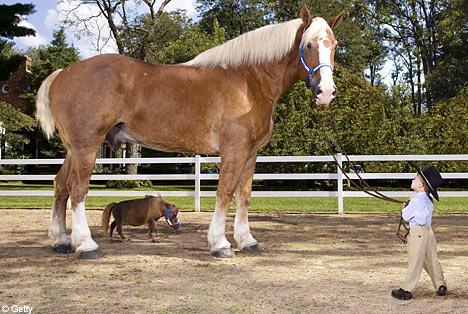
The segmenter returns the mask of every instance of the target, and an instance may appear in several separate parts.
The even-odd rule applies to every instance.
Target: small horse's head
[[[169,226],[171,226],[174,230],[178,231],[180,229],[181,225],[180,221],[178,219],[178,208],[173,204],[169,204],[171,203],[164,202],[165,210],[165,219]]]
[[[311,89],[315,96],[315,104],[321,106],[327,106],[336,95],[337,90],[333,78],[334,54],[337,43],[332,30],[338,26],[346,14],[345,10],[339,14],[328,23],[322,18],[317,17],[313,19],[306,5],[303,5],[301,12],[301,17],[304,27],[304,31],[300,45],[300,61],[307,72],[306,83],[307,87]]]

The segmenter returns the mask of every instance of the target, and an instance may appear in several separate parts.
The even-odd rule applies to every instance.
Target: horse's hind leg
[[[70,156],[67,153],[64,162],[54,180],[54,203],[51,212],[51,223],[49,231],[49,234],[53,241],[52,250],[56,253],[68,253],[72,252],[71,243],[66,234],[66,212],[67,202],[69,195],[67,189],[67,180],[71,170]]]
[[[131,240],[127,238],[123,235],[122,226],[122,221],[120,220],[118,221],[117,222],[117,231],[120,236],[122,241],[128,241]]]
[[[243,174],[240,180],[235,192],[237,207],[234,225],[234,238],[241,252],[258,254],[262,252],[261,248],[258,244],[255,238],[251,235],[248,220],[248,209],[250,205],[252,187],[252,183],[256,162],[256,153],[247,163]]]
[[[72,231],[72,244],[76,251],[79,258],[98,258],[101,254],[98,246],[94,240],[92,239],[85,212],[85,200],[88,190],[89,183],[94,167],[97,147],[88,147],[84,148],[74,149],[70,150],[71,164],[71,169],[67,183],[67,187],[70,195],[73,212],[72,220],[73,224]]]
[[[112,241],[113,237],[113,232],[116,227],[116,220],[114,220],[111,224],[110,226],[109,235]]]

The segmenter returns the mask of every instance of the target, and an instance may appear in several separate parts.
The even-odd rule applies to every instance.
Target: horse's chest
[[[262,130],[259,132],[255,147],[257,150],[261,148],[270,141],[272,136],[273,130],[273,119],[271,116],[269,120],[264,122],[266,123],[265,124]]]

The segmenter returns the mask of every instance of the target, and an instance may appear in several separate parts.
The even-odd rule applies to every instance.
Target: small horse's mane
[[[290,21],[278,24],[268,25],[246,33],[228,41],[221,45],[210,49],[200,54],[193,59],[183,64],[188,66],[211,67],[215,67],[219,66],[225,68],[237,67],[243,64],[257,64],[263,62],[267,62],[279,59],[286,55],[293,47],[297,31],[302,23],[302,19],[295,19]]]

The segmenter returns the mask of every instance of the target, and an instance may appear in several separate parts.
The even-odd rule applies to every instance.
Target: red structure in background
[[[16,71],[11,74],[8,80],[4,81],[0,81],[0,101],[4,101],[12,105],[24,113],[28,112],[27,111],[27,106],[25,102],[20,99],[20,95],[31,90],[31,75],[32,59],[27,56],[24,56],[24,59]]]

